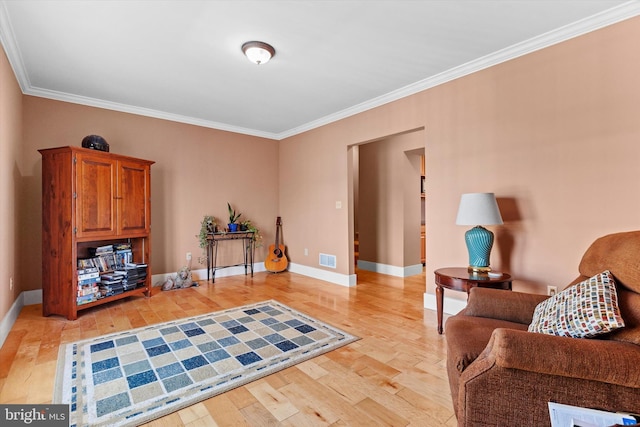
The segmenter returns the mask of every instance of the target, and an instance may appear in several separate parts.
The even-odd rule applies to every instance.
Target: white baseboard
[[[443,303],[443,313],[449,314],[451,315],[456,314],[466,307],[467,303],[466,300],[464,300],[453,298],[449,298],[445,296]],[[436,298],[435,294],[424,293],[423,300],[424,308],[434,310],[434,312],[437,308]]]
[[[22,292],[22,294],[24,297],[24,306],[43,303],[41,302],[43,301],[42,294],[42,289],[36,289],[38,290],[34,290]]]
[[[234,266],[232,267],[222,268],[216,271],[215,277],[218,278],[245,274],[244,266]],[[152,286],[155,287],[162,286],[167,279],[171,277],[175,277],[177,273],[173,272],[174,273],[156,274],[152,276]],[[197,270],[192,270],[192,280],[196,281],[207,280],[207,268],[202,268]],[[254,263],[253,269],[254,273],[266,271],[263,262],[258,263]]]
[[[343,286],[351,287],[356,286],[357,278],[355,274],[351,275],[347,275],[333,272],[326,270],[293,263],[289,263],[289,271],[295,273]]]
[[[344,286],[351,287],[356,285],[356,275],[345,275],[317,268],[301,265],[294,263],[288,263],[288,271],[310,277],[340,285]],[[245,274],[244,266],[236,266],[221,269],[216,271],[216,278],[226,277]],[[167,278],[175,276],[176,273],[169,273],[165,274],[153,275],[152,286],[161,286],[165,282]],[[197,270],[192,270],[192,276],[193,280],[207,280],[207,268]],[[254,273],[266,271],[263,261],[259,263],[254,263]]]
[[[398,277],[407,277],[419,274],[421,274],[423,270],[422,264],[419,264],[402,267],[367,261],[362,260],[358,260],[357,264],[359,269],[365,270]]]
[[[42,289],[38,290],[24,291],[16,299],[9,310],[0,323],[0,347],[3,345],[20,313],[23,307],[27,305],[37,304],[42,302]]]

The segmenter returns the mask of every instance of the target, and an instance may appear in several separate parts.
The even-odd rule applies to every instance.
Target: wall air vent
[[[319,256],[319,265],[322,266],[332,268],[336,268],[336,256],[327,254],[320,253]]]

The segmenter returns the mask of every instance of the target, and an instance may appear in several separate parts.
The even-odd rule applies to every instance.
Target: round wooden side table
[[[443,329],[442,325],[444,290],[445,288],[451,290],[469,292],[472,287],[485,287],[489,288],[511,290],[512,288],[512,280],[509,274],[499,272],[479,273],[469,272],[467,268],[455,267],[437,269],[434,273],[435,274],[436,292],[437,315],[438,327],[438,333],[442,335]]]

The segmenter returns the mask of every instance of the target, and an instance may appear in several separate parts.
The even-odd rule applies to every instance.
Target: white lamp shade
[[[465,193],[461,197],[456,222],[457,225],[494,225],[503,224],[501,216],[494,193]]]

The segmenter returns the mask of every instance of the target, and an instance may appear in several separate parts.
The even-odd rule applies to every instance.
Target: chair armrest
[[[630,343],[608,340],[571,338],[499,328],[494,331],[485,351],[477,358],[492,358],[499,367],[572,378],[578,378],[640,389],[640,346]]]
[[[543,295],[479,287],[475,287],[470,290],[467,306],[461,313],[468,316],[483,317],[514,322],[524,324],[529,324],[531,322],[535,308],[539,303],[548,298],[548,296]]]

